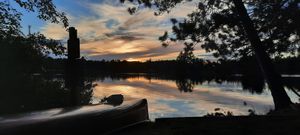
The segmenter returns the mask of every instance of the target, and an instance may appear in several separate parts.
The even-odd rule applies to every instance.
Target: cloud
[[[171,18],[182,18],[195,9],[195,4],[191,2],[182,4],[173,10],[168,14],[164,14],[160,16],[155,16],[153,10],[145,8],[140,10],[137,14],[131,15],[127,12],[128,3],[124,5],[113,1],[106,0],[98,3],[85,1],[80,2],[80,4],[85,6],[91,14],[79,15],[73,14],[69,15],[70,21],[70,25],[76,27],[78,30],[78,35],[81,41],[81,54],[88,59],[120,59],[125,60],[129,59],[140,60],[154,59],[152,60],[163,59],[174,59],[182,49],[184,46],[177,42],[177,46],[171,46],[167,48],[163,48],[157,38],[162,35],[166,31],[170,31],[172,26],[169,20]],[[68,36],[67,32],[60,25],[48,23],[42,29],[42,33],[49,37],[56,39],[62,39],[66,40]]]
[[[48,24],[42,28],[41,27],[42,33],[43,33],[48,37],[55,39],[62,39],[66,38],[67,34],[68,34],[66,30],[62,28],[63,27],[57,24],[54,24],[50,23]]]

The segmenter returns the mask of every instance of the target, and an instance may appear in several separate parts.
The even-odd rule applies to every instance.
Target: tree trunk
[[[235,3],[236,11],[237,11],[243,26],[253,49],[255,53],[256,58],[267,82],[272,95],[275,106],[275,109],[280,109],[287,108],[292,103],[285,90],[283,86],[282,79],[279,73],[275,71],[272,61],[270,57],[266,52],[266,51],[263,47],[263,45],[258,35],[258,33],[254,27],[254,25],[248,14],[246,9],[242,1],[243,0],[233,0],[234,5]]]

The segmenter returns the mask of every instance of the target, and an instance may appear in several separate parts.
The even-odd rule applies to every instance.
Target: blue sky
[[[58,10],[66,13],[69,19],[70,25],[76,27],[81,41],[81,55],[89,59],[96,60],[107,59],[105,60],[117,59],[133,61],[139,60],[140,61],[144,61],[149,59],[156,60],[175,59],[184,46],[179,42],[172,45],[167,48],[163,48],[157,38],[162,35],[166,31],[171,31],[171,27],[170,18],[183,18],[194,10],[196,4],[191,2],[182,4],[175,8],[168,14],[164,14],[158,17],[153,15],[153,10],[149,9],[142,9],[137,13],[131,16],[127,11],[127,7],[131,5],[128,3],[122,4],[117,0],[53,0]],[[68,35],[66,31],[62,26],[62,24],[54,24],[40,20],[36,18],[36,13],[30,13],[23,11],[24,14],[22,24],[24,33],[28,33],[28,25],[32,25],[32,32],[40,32],[51,38],[59,40],[66,40]],[[195,54],[199,56],[203,56],[204,52],[200,47],[196,47]]]
[[[90,15],[94,14],[87,8],[83,5],[81,4],[82,2],[87,3],[85,2],[91,3],[93,2],[102,3],[103,0],[53,0],[54,5],[61,11],[67,12],[67,14],[73,14],[71,15],[82,16]],[[40,28],[45,25],[46,25],[47,22],[44,21],[37,18],[37,13],[28,12],[25,10],[24,10],[18,6],[13,2],[12,1],[13,6],[22,11],[23,15],[22,20],[23,32],[27,33],[28,31],[28,27],[26,26],[30,25],[32,26],[32,30],[35,32],[40,31]]]

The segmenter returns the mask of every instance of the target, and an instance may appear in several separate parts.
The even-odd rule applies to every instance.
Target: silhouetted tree
[[[0,4],[0,60],[1,64],[0,69],[1,106],[2,110],[1,113],[14,113],[38,109],[50,108],[69,105],[66,101],[68,94],[63,88],[63,83],[54,79],[49,79],[32,74],[32,73],[41,72],[44,70],[43,64],[45,59],[50,59],[50,55],[64,55],[65,47],[58,41],[46,38],[45,36],[39,33],[35,33],[26,35],[21,31],[22,12],[18,10],[22,8],[29,12],[36,12],[38,18],[55,23],[62,22],[66,28],[68,25],[68,21],[64,13],[57,11],[51,0],[2,0]],[[21,8],[12,7],[15,5]],[[12,100],[15,98],[19,100]]]
[[[177,60],[181,62],[192,63],[196,58],[193,53],[194,50],[193,45],[194,44],[187,44],[186,42],[184,50],[180,52],[177,58]]]
[[[59,41],[48,39],[43,35],[39,33],[24,35],[21,31],[21,19],[22,13],[15,8],[11,2],[15,2],[15,6],[19,6],[29,12],[37,12],[38,16],[37,17],[43,20],[49,21],[53,23],[57,23],[62,22],[66,28],[68,25],[68,20],[63,12],[58,12],[53,4],[51,0],[36,1],[28,0],[19,0],[9,1],[5,0],[0,2],[0,55],[1,63],[2,61],[5,67],[1,66],[1,71],[7,72],[6,69],[11,69],[15,67],[21,69],[31,68],[36,67],[40,67],[42,59],[49,56],[50,54],[59,55],[63,55],[65,49]],[[26,71],[25,69],[21,71]]]
[[[299,52],[299,28],[300,21],[298,16],[300,15],[299,4],[299,0],[276,0],[272,1],[230,0],[202,0],[198,2],[198,7],[195,11],[188,15],[188,18],[182,21],[171,19],[173,26],[173,35],[169,36],[167,32],[159,39],[163,42],[163,46],[167,46],[166,41],[174,41],[183,40],[189,45],[191,44],[196,45],[198,44],[209,52],[213,51],[214,57],[222,57],[223,59],[232,58],[240,58],[244,56],[248,56],[255,55],[260,66],[272,92],[274,102],[277,109],[288,107],[291,103],[291,102],[283,87],[281,77],[274,69],[270,56],[280,56],[287,52],[291,55],[294,55],[297,50]],[[157,15],[168,12],[173,8],[180,3],[192,1],[194,0],[127,0],[137,4],[139,6],[129,8],[131,14],[135,12],[141,7],[154,7],[157,11],[154,13]],[[125,2],[126,0],[121,0],[121,2]],[[245,8],[245,4],[247,5],[247,9]]]
[[[1,21],[0,28],[0,38],[15,36],[20,36],[22,35],[21,28],[21,24],[20,24],[22,13],[15,8],[13,7],[11,2],[15,2],[16,4],[17,5],[29,12],[36,12],[37,10],[37,17],[43,20],[52,22],[53,23],[57,23],[61,22],[64,24],[64,28],[68,26],[68,20],[64,12],[59,12],[57,11],[55,6],[52,1],[53,0],[45,0],[41,1],[35,0],[11,0],[13,1],[7,0],[5,0],[0,2],[0,23]]]

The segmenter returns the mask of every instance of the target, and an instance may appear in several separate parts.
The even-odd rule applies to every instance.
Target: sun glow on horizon
[[[70,25],[76,27],[78,30],[78,36],[81,42],[81,51],[82,55],[87,57],[87,59],[94,60],[117,60],[137,61],[158,60],[165,60],[176,59],[179,53],[184,47],[182,43],[174,43],[177,45],[172,45],[167,48],[163,48],[158,38],[166,31],[170,31],[172,28],[171,18],[183,18],[197,7],[192,2],[183,4],[179,8],[175,8],[170,13],[159,16],[154,16],[152,10],[148,9],[141,9],[138,14],[131,15],[128,13],[126,5],[121,5],[109,0],[105,0],[101,2],[93,3],[86,1],[78,3],[74,2],[74,4],[80,8],[85,9],[89,12],[81,12],[77,14],[72,7],[64,9],[69,19]],[[59,24],[47,23],[40,28],[42,33],[46,35],[47,37],[65,41],[68,39],[68,32]],[[201,48],[197,48],[194,50],[202,50]]]
[[[136,62],[141,60],[138,59],[130,58],[125,61],[132,62]]]

